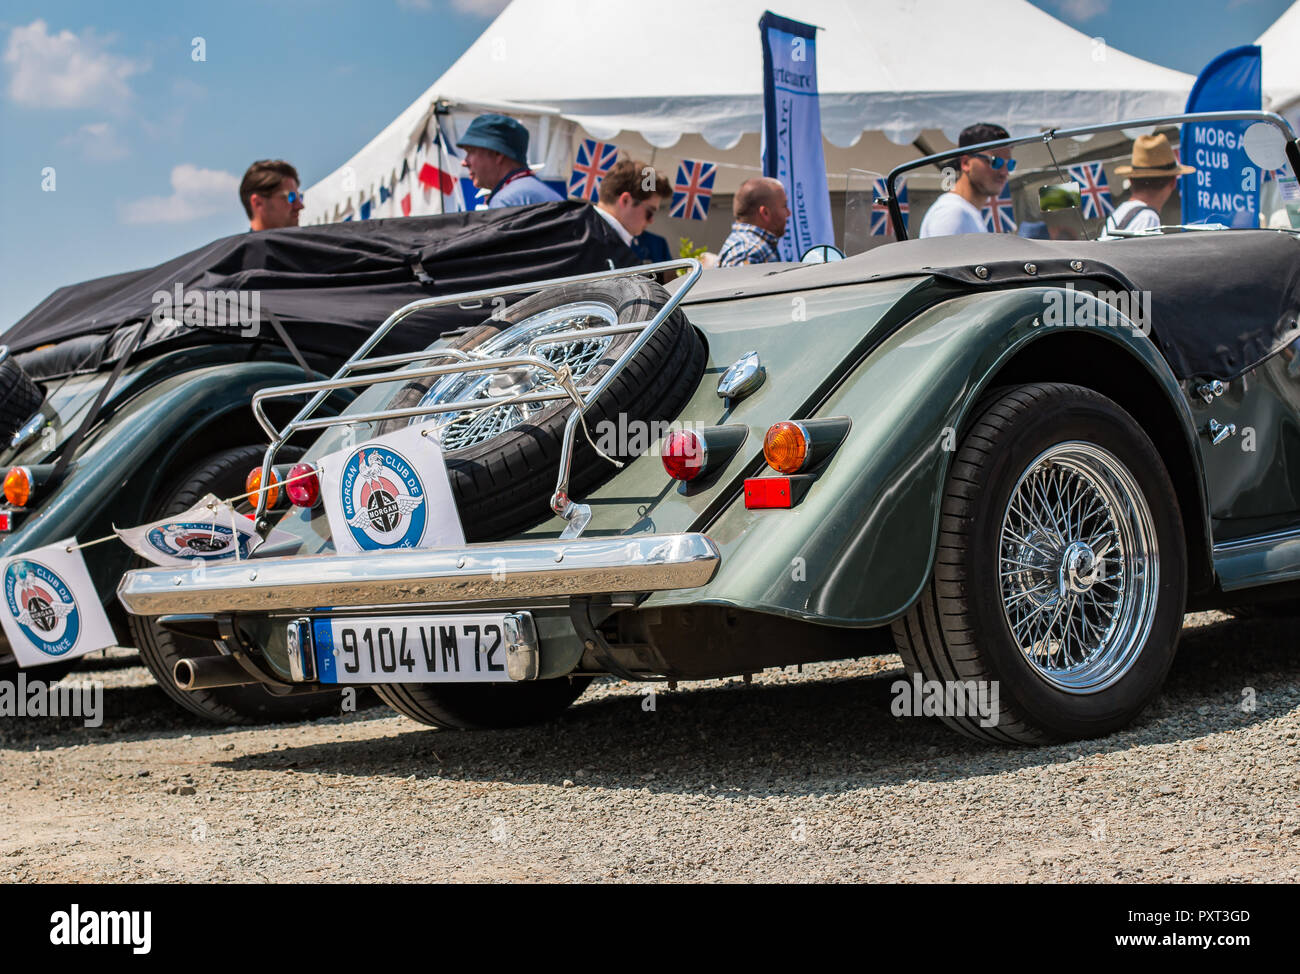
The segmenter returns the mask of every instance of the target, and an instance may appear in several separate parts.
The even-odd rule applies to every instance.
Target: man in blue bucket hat
[[[476,117],[458,142],[458,147],[466,154],[463,163],[477,188],[490,190],[486,206],[493,208],[519,206],[563,199],[560,195],[534,176],[526,164],[529,141],[529,131],[518,121],[505,115],[490,113]]]

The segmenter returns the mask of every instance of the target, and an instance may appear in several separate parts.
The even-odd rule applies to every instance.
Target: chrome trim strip
[[[707,536],[697,533],[589,539],[579,541],[506,542],[458,548],[374,551],[361,554],[296,556],[208,564],[202,578],[174,569],[143,569],[126,572],[117,590],[120,601],[133,614],[149,616],[179,612],[194,613],[317,611],[318,607],[352,607],[382,605],[438,605],[442,603],[574,596],[696,588],[709,582],[721,561],[718,549]]]
[[[1261,535],[1250,536],[1217,543],[1213,544],[1213,553],[1215,557],[1228,554],[1233,554],[1246,549],[1256,549],[1265,550],[1279,543],[1295,539],[1300,539],[1300,527]]]
[[[1224,592],[1300,578],[1300,527],[1281,531],[1222,542],[1213,545],[1212,553],[1215,572]]]

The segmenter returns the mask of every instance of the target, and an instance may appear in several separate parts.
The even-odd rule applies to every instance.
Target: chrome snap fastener
[[[1024,268],[1025,272],[1031,275],[1037,274],[1037,268],[1035,264],[1031,263],[1025,263]]]
[[[977,277],[981,279],[987,279],[989,276],[989,272],[987,267],[982,265],[975,267],[974,272]]]
[[[1083,262],[1079,260],[1072,260],[1070,263],[1070,267],[1073,271],[1078,272],[1083,272]]]

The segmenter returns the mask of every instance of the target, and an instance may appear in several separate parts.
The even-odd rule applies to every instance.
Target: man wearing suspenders
[[[1194,168],[1180,165],[1166,136],[1159,134],[1137,137],[1133,147],[1131,165],[1118,167],[1115,171],[1118,176],[1128,176],[1131,181],[1131,197],[1113,212],[1106,222],[1103,239],[1110,236],[1113,230],[1144,230],[1161,226],[1160,212],[1176,188],[1178,176],[1195,172]]]

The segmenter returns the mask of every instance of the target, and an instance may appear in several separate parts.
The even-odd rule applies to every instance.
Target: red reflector
[[[9,512],[0,512],[0,532],[7,532],[11,530],[11,520]]]
[[[745,479],[744,485],[746,509],[755,509],[792,508],[792,488],[791,479],[787,477]]]

